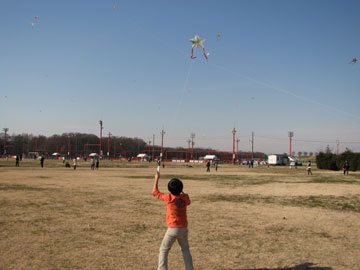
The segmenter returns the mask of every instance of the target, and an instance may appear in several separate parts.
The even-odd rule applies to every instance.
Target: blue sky
[[[235,125],[240,142],[239,149],[246,151],[251,150],[249,141],[251,132],[255,131],[255,150],[270,153],[288,152],[288,131],[294,131],[293,151],[319,151],[329,145],[335,150],[335,141],[339,138],[342,151],[347,147],[360,152],[360,62],[353,65],[347,63],[354,57],[360,58],[359,1],[306,0],[298,1],[279,0],[175,1],[68,0],[50,1],[0,0],[0,119],[1,127],[8,127],[11,133],[28,133],[48,135],[70,132],[99,133],[98,120],[103,119],[104,131],[119,136],[139,137],[147,141],[155,134],[155,143],[160,145],[160,132],[163,127],[166,132],[164,142],[166,146],[187,146],[186,141],[192,132],[196,134],[195,145],[223,150],[232,150],[232,129]],[[197,34],[206,39],[203,46],[210,55],[207,63],[200,49],[194,49],[197,59],[191,60],[191,44],[189,40]]]

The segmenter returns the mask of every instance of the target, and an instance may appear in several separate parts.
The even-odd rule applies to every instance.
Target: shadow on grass
[[[333,268],[329,267],[318,267],[314,265],[316,264],[310,263],[306,263],[298,265],[292,267],[278,268],[241,268],[231,269],[234,270],[334,270]],[[230,270],[229,268],[228,270]]]

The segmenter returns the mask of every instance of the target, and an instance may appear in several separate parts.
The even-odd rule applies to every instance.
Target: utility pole
[[[5,134],[4,141],[4,155],[6,155],[6,145],[7,133],[9,130],[9,128],[5,128],[1,129],[3,130]]]
[[[340,141],[338,140],[336,140],[337,146],[337,155],[339,155],[339,145]]]
[[[232,131],[233,135],[233,147],[232,160],[232,164],[236,163],[235,162],[235,135],[236,133],[235,126]]]
[[[162,137],[161,142],[161,150],[160,157],[162,157],[163,151],[163,140],[165,133],[165,132],[162,128],[161,134],[160,132],[161,136],[161,139]]]
[[[237,154],[237,159],[239,162],[239,148],[238,148],[240,140],[239,138],[236,139],[237,147],[237,152],[236,150]]]
[[[293,131],[289,131],[288,134],[289,140],[290,138],[290,145],[289,156],[291,156],[292,152],[292,137],[294,136],[294,132]]]
[[[191,133],[191,139],[192,149],[191,156],[191,160],[193,160],[194,145],[195,143],[194,144],[195,133]]]
[[[99,121],[100,127],[100,141],[99,145],[100,145],[99,149],[100,153],[99,154],[101,158],[102,154],[102,135],[103,125],[103,121],[101,120]]]
[[[108,148],[107,155],[110,160],[110,136],[112,135],[109,131],[108,136]]]
[[[252,132],[252,137],[251,141],[252,149],[252,160],[254,160],[254,132]]]
[[[188,150],[186,154],[186,162],[189,162],[188,155],[189,152],[190,154],[190,146],[191,140],[189,139],[187,140],[188,146]]]
[[[152,159],[153,161],[155,157],[154,154],[154,144],[155,138],[155,134],[153,134],[153,148]]]

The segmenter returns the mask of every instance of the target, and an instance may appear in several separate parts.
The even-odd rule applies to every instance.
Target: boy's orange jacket
[[[154,190],[153,195],[167,204],[167,211],[166,222],[168,227],[171,228],[182,228],[187,227],[187,218],[186,211],[187,205],[190,205],[190,199],[188,195],[186,194],[175,195],[162,193],[158,190]]]

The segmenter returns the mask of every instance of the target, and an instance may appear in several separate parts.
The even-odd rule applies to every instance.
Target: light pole
[[[102,136],[103,124],[102,120],[99,121],[100,127],[100,144],[99,142],[100,148],[99,146],[100,150],[99,148],[100,153],[99,154],[101,158],[102,156]]]
[[[192,149],[191,156],[191,160],[193,160],[193,155],[194,147],[194,143],[195,133],[191,133],[191,139]]]
[[[289,140],[290,138],[290,145],[289,156],[291,156],[292,152],[292,137],[294,136],[294,132],[293,131],[289,131],[288,134]]]
[[[7,133],[9,130],[9,128],[5,128],[1,129],[3,130],[5,134],[4,141],[4,155],[6,155],[6,145]]]
[[[108,136],[108,148],[107,155],[110,160],[110,136],[112,135],[109,131]]]
[[[239,148],[238,148],[240,140],[239,138],[236,139],[237,147],[237,152],[236,150],[237,154],[237,160],[239,163]]]
[[[235,126],[232,131],[233,135],[233,147],[232,160],[232,164],[236,163],[235,162],[235,135],[236,133]]]
[[[160,132],[161,136],[161,149],[160,158],[162,158],[163,152],[163,141],[165,133],[165,132],[162,128],[161,134]]]

